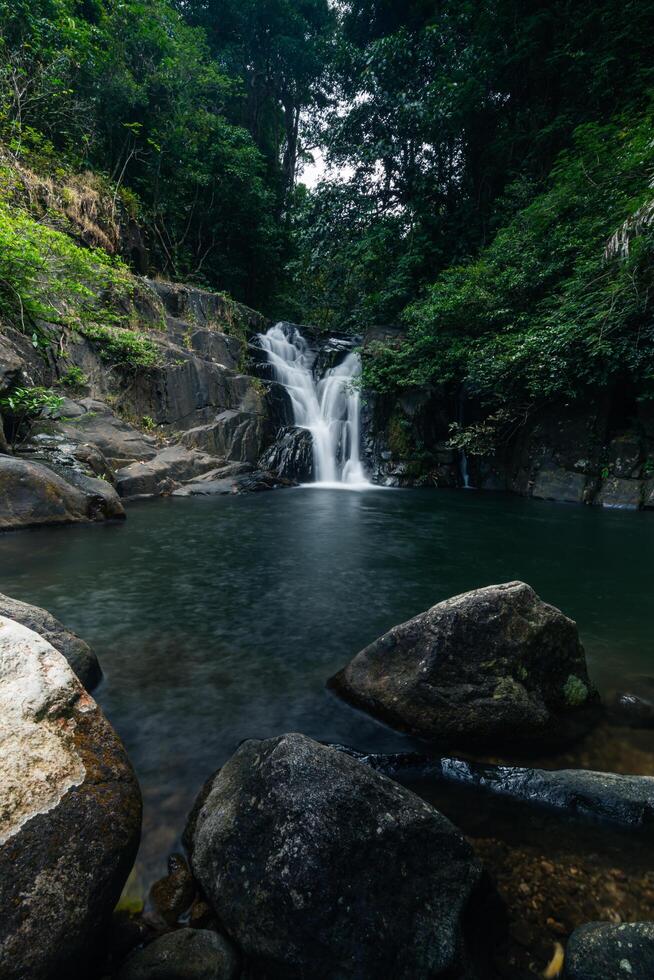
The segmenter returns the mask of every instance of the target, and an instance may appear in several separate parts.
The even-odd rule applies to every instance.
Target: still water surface
[[[98,654],[106,677],[96,695],[126,745],[144,791],[146,811],[142,866],[147,878],[162,871],[167,850],[173,846],[198,788],[245,737],[265,737],[292,730],[378,752],[411,748],[410,742],[343,704],[325,690],[325,681],[364,645],[389,628],[448,596],[491,583],[521,578],[579,622],[592,676],[602,691],[628,688],[650,698],[654,692],[654,642],[652,632],[652,558],[654,554],[654,515],[611,512],[477,493],[413,491],[350,492],[303,488],[245,497],[165,499],[132,505],[125,525],[44,529],[0,536],[0,591],[45,607],[90,642]]]

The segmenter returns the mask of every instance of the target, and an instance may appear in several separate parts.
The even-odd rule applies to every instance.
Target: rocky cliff
[[[132,293],[129,314],[135,333],[65,329],[45,352],[37,350],[26,335],[8,326],[0,327],[0,397],[33,386],[57,393],[59,404],[48,408],[26,426],[18,411],[5,410],[3,442],[0,451],[0,528],[122,517],[120,500],[183,491],[185,483],[222,493],[239,489],[239,478],[251,489],[275,484],[274,478],[256,476],[255,465],[273,443],[279,429],[292,423],[291,407],[285,388],[257,376],[248,351],[251,338],[268,325],[263,316],[218,294],[186,286],[140,279]],[[139,344],[134,364],[115,343],[118,335],[120,344]]]
[[[536,498],[622,509],[654,508],[654,408],[632,398],[620,388],[598,393],[592,401],[581,404],[556,404],[531,413],[507,427],[491,453],[465,455],[450,444],[453,423],[475,423],[475,401],[445,396],[441,391],[425,386],[391,397],[368,396],[365,423],[367,457],[375,482],[392,486],[422,486],[461,487],[465,485],[484,490],[506,491]]]

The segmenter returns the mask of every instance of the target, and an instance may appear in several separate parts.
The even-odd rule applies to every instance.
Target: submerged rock
[[[125,517],[124,509],[114,489],[102,481],[90,480],[85,488],[75,486],[44,465],[5,455],[0,457],[0,531],[34,526],[99,521]]]
[[[403,753],[386,755],[364,754],[342,746],[338,748],[386,776],[404,782],[432,780],[460,783],[529,804],[553,808],[574,816],[602,820],[622,827],[650,830],[654,829],[654,777],[623,775],[585,770],[550,770],[474,763],[454,758],[432,758],[415,753]]]
[[[397,980],[468,977],[470,950],[467,944],[467,926],[479,928],[473,952],[484,960],[483,922],[474,921],[473,904],[485,897],[488,885],[468,843],[446,818],[414,794],[341,753],[296,733],[262,741],[246,741],[205,788],[186,827],[193,871],[224,928],[265,975],[288,978],[391,977]]]
[[[575,623],[556,608],[543,602],[526,583],[513,582],[475,590],[441,602],[412,620],[395,627],[362,651],[328,683],[342,697],[401,730],[431,741],[453,744],[520,749],[561,745],[586,732],[596,718],[598,699],[588,678],[584,652]]]
[[[651,980],[654,975],[654,922],[614,924],[597,922],[587,924],[576,929],[568,941],[565,960],[565,980]]]
[[[637,695],[627,692],[617,693],[608,708],[610,721],[614,724],[634,728],[654,728],[654,703]]]
[[[37,606],[22,602],[0,593],[0,615],[15,621],[40,635],[62,654],[80,681],[89,692],[100,682],[102,674],[97,657],[85,641],[68,629],[58,620],[47,611]]]
[[[84,690],[61,654],[40,635],[5,617],[0,617],[0,797],[3,801],[0,818],[0,971],[3,980],[46,980],[58,976],[89,976],[86,965],[95,951],[99,933],[109,919],[134,860],[140,836],[141,800],[137,782],[121,743],[96,704]]]
[[[232,944],[223,936],[212,931],[186,928],[173,932],[167,933],[131,955],[118,974],[118,980],[236,980],[240,971],[239,957]]]
[[[157,917],[170,926],[175,925],[183,914],[188,911],[194,899],[196,890],[193,878],[185,858],[180,854],[172,854],[168,859],[168,875],[154,883],[150,890],[149,898]]]

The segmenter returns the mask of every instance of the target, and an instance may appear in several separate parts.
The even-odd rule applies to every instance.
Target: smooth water
[[[321,378],[315,379],[313,371],[316,356],[296,327],[290,324],[278,323],[263,334],[258,334],[258,342],[266,354],[275,379],[288,390],[293,410],[295,425],[309,430],[312,435],[315,482],[324,486],[330,485],[361,489],[369,486],[360,457],[360,392],[353,382],[361,375],[361,358],[356,352],[350,352],[335,366],[327,370]]]
[[[162,871],[167,850],[173,846],[198,788],[246,736],[265,737],[292,730],[378,752],[406,749],[410,742],[339,701],[325,690],[325,681],[362,647],[390,627],[447,597],[470,588],[520,578],[578,621],[595,680],[603,690],[626,687],[651,698],[654,688],[654,649],[651,604],[651,565],[654,552],[654,514],[612,512],[471,492],[416,490],[353,494],[324,489],[293,489],[249,496],[157,500],[131,505],[126,524],[25,531],[0,535],[0,591],[47,608],[94,645],[106,676],[96,695],[126,745],[143,787],[146,804],[143,857],[148,877]]]

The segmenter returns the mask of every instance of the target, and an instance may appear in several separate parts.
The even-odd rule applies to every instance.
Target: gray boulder
[[[131,955],[118,974],[118,980],[236,980],[240,971],[239,956],[230,942],[220,934],[205,930],[185,928],[164,935]]]
[[[84,690],[61,654],[41,636],[15,621],[0,616],[0,798],[4,801],[0,813],[0,974],[3,980],[50,980],[54,977],[90,976],[87,968],[132,866],[140,838],[141,799],[138,785],[122,745],[97,705]]]
[[[120,496],[129,498],[147,496],[154,496],[172,491],[180,482],[197,477],[215,467],[216,460],[203,453],[178,445],[162,449],[152,460],[135,462],[128,466],[117,471],[115,475],[116,485]]]
[[[291,978],[377,978],[386,976],[401,980],[482,976],[469,963],[465,929],[474,923],[473,905],[485,893],[486,881],[468,843],[446,818],[414,794],[341,753],[296,733],[262,741],[247,741],[206,786],[192,814],[186,832],[193,872],[224,928],[264,976]],[[485,952],[480,921],[473,924],[479,928],[474,950],[483,959]]]
[[[65,437],[72,444],[92,447],[99,451],[112,467],[122,467],[135,460],[148,460],[155,456],[158,448],[155,437],[144,434],[119,417],[103,402],[90,398],[85,398],[75,403],[83,412],[71,414],[70,407],[67,414],[63,414],[63,408],[57,413],[60,417],[53,423],[43,423],[41,427],[49,431],[54,430]]]
[[[654,975],[654,923],[650,922],[617,924],[589,923],[576,929],[568,941],[565,960],[565,980],[641,980],[651,980]]]
[[[329,684],[345,699],[398,728],[419,737],[439,743],[481,746],[487,749],[507,746],[519,749],[561,745],[586,732],[596,717],[598,700],[588,678],[584,652],[575,623],[557,609],[543,602],[528,585],[516,582],[479,589],[439,603],[410,621],[395,627],[358,654]]]
[[[90,480],[85,488],[74,486],[46,466],[10,456],[0,456],[0,531],[32,526],[99,521],[125,517],[124,509],[113,488],[103,481]]]
[[[63,655],[71,668],[85,688],[90,691],[99,683],[102,674],[97,657],[85,641],[68,629],[45,609],[12,598],[0,593],[0,615],[9,618],[35,632],[46,640]]]

